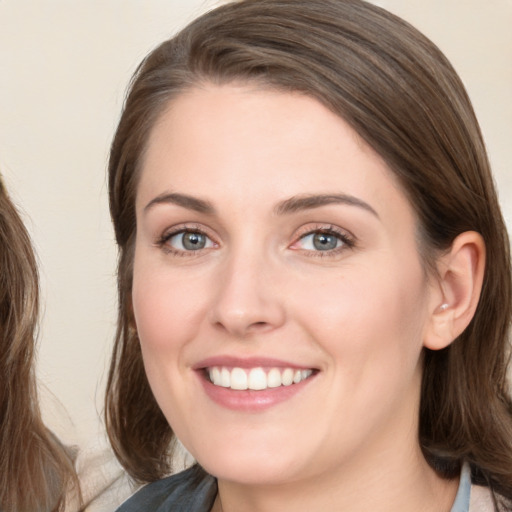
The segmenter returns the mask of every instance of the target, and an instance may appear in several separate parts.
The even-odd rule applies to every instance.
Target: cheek
[[[322,349],[329,359],[332,372],[326,372],[327,387],[334,391],[325,397],[324,408],[332,411],[331,433],[335,436],[335,429],[341,429],[348,436],[375,425],[384,424],[390,416],[400,415],[405,403],[415,408],[421,371],[422,335],[425,320],[426,302],[425,285],[421,269],[388,265],[385,273],[367,267],[351,273],[311,290],[297,302],[310,304],[296,316],[301,318],[302,326]]]
[[[171,352],[194,337],[201,324],[199,318],[204,310],[205,288],[199,281],[176,276],[172,271],[160,268],[151,267],[151,263],[147,264],[139,264],[136,257],[134,265],[134,274],[132,296],[133,311],[141,344],[145,352],[154,351],[161,355],[167,352]]]
[[[426,283],[420,263],[405,264],[391,257],[388,263],[382,259],[379,265],[363,265],[340,271],[338,275],[331,275],[317,281],[315,286],[298,285],[294,295],[297,315],[305,329],[336,358],[355,357],[363,360],[389,358],[417,358],[421,350],[426,308]]]
[[[190,342],[195,339],[200,328],[204,309],[204,288],[195,280],[181,279],[164,266],[156,266],[146,260],[139,263],[136,257],[134,264],[134,273],[132,293],[133,310],[145,369],[153,394],[170,424],[179,426],[191,412],[187,407],[195,402],[190,395],[194,387],[183,386],[190,373],[187,365]]]

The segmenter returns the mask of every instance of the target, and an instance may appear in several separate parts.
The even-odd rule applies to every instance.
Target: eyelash
[[[217,245],[215,241],[213,241],[212,237],[207,234],[206,231],[199,226],[191,225],[183,225],[175,228],[170,231],[164,232],[161,237],[157,240],[155,245],[162,249],[165,253],[181,257],[185,256],[189,257],[198,255],[211,248],[212,247],[207,247],[195,250],[187,250],[177,249],[169,245],[169,241],[174,237],[178,235],[184,235],[188,233],[198,234],[207,238],[213,245]]]
[[[327,227],[324,225],[319,225],[312,228],[308,227],[302,234],[301,232],[294,243],[290,246],[292,247],[309,236],[319,234],[323,234],[336,237],[342,244],[340,247],[337,247],[323,251],[319,250],[310,250],[298,248],[294,250],[301,250],[309,257],[333,257],[348,249],[353,249],[356,245],[356,241],[354,236],[346,232],[335,226],[331,225]]]
[[[294,242],[289,247],[295,250],[300,250],[309,257],[332,257],[337,255],[344,250],[354,248],[356,244],[355,237],[345,231],[341,230],[335,226],[331,225],[327,227],[324,225],[313,226],[313,228],[309,227],[299,234]],[[193,225],[182,225],[163,233],[161,237],[157,240],[155,245],[162,249],[165,253],[183,257],[185,256],[190,257],[196,256],[214,247],[211,246],[194,250],[177,249],[169,245],[169,241],[175,236],[190,233],[197,234],[206,237],[213,246],[219,246],[208,233],[199,226]],[[341,246],[326,250],[312,250],[297,248],[293,247],[307,237],[315,234],[324,234],[328,236],[333,236],[343,244]]]

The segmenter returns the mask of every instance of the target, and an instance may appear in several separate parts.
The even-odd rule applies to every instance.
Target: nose
[[[269,332],[280,327],[285,321],[285,311],[282,289],[279,285],[277,277],[278,272],[263,256],[238,254],[238,256],[232,255],[224,264],[217,277],[217,292],[211,314],[211,320],[214,326],[238,338],[245,338],[253,334]]]

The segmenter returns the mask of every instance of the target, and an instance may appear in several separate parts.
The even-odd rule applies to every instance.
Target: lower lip
[[[219,386],[215,386],[204,374],[205,373],[199,370],[198,374],[204,389],[209,398],[219,405],[228,409],[239,411],[252,412],[256,412],[265,410],[288,400],[292,398],[299,393],[315,378],[315,374],[297,384],[293,384],[289,386],[282,386],[275,388],[270,388],[263,390],[236,390]]]

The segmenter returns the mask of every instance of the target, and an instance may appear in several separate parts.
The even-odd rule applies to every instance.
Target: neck
[[[212,512],[266,512],[277,509],[281,512],[308,512],[312,510],[321,510],[325,512],[336,512],[342,510],[353,512],[408,512],[412,510],[419,512],[450,512],[458,487],[458,479],[446,480],[439,477],[423,458],[418,443],[416,449],[408,450],[402,446],[400,456],[383,453],[378,461],[374,459],[369,465],[361,458],[334,471],[316,475],[312,474],[307,478],[292,482],[263,485],[246,485],[223,480],[218,481],[219,493]]]

